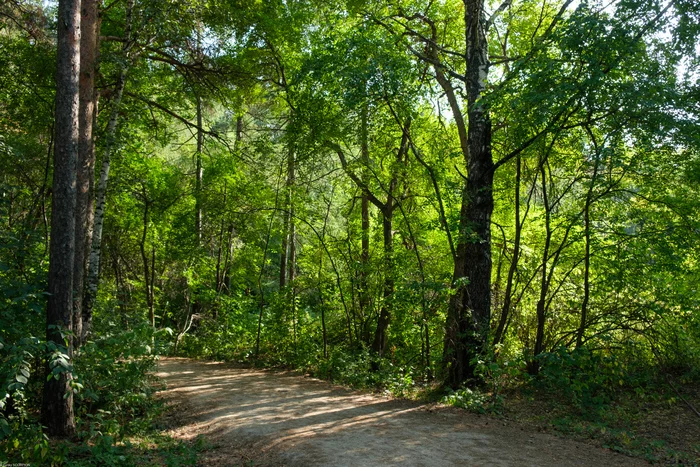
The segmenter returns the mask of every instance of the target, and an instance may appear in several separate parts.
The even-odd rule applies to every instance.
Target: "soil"
[[[390,465],[413,466],[483,465],[496,466],[617,466],[648,465],[644,462],[605,449],[535,431],[526,425],[473,414],[449,407],[399,400],[353,391],[322,381],[288,372],[242,368],[230,364],[174,358],[160,360],[158,376],[162,377],[168,387],[161,395],[174,407],[169,416],[170,435],[178,439],[189,440],[203,435],[212,446],[202,454],[200,464],[208,466],[379,466]]]

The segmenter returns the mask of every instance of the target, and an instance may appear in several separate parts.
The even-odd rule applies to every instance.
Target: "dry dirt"
[[[460,410],[360,393],[292,373],[239,368],[223,363],[168,358],[160,360],[158,376],[164,379],[168,389],[161,394],[175,407],[170,416],[171,436],[181,439],[191,439],[203,434],[213,447],[204,452],[200,465],[351,466],[381,466],[390,465],[413,466],[614,466],[647,465],[640,461],[604,449],[542,433],[528,431],[527,426],[468,413]]]

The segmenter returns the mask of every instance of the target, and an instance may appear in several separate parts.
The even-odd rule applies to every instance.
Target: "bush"
[[[154,336],[153,330],[150,325],[144,323],[130,330],[124,331],[114,325],[110,325],[101,333],[101,337],[84,345],[75,360],[76,379],[84,388],[76,395],[75,404],[76,417],[80,435],[86,439],[94,439],[99,436],[108,435],[120,440],[123,436],[141,431],[150,424],[158,406],[151,397],[157,388],[157,380],[153,374],[156,364],[156,358],[152,351]]]
[[[541,365],[538,381],[547,388],[562,395],[575,406],[583,409],[587,412],[602,408],[611,402],[621,389],[632,387],[639,391],[649,382],[650,374],[648,369],[639,366],[633,367],[634,362],[623,359],[614,354],[601,351],[595,352],[584,347],[571,351],[562,347],[552,352],[542,354],[538,357]]]

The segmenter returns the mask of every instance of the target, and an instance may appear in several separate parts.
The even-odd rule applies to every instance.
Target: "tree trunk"
[[[583,345],[584,336],[588,318],[588,306],[590,298],[590,258],[591,236],[591,225],[590,212],[593,201],[593,194],[600,164],[600,154],[594,137],[590,134],[596,148],[595,161],[591,181],[587,192],[584,209],[584,237],[585,241],[584,264],[584,294],[581,307],[581,316],[579,328],[577,332],[576,347],[578,348]]]
[[[393,297],[395,286],[393,271],[393,216],[394,206],[392,202],[391,193],[383,211],[383,236],[384,258],[384,276],[383,299],[372,346],[373,352],[381,358],[384,354],[387,342],[387,332],[391,317],[391,301]]]
[[[384,277],[383,298],[372,348],[379,357],[383,357],[387,343],[387,331],[391,320],[393,295],[395,290],[393,234],[393,215],[396,208],[400,206],[394,195],[398,184],[398,173],[394,172],[388,188],[386,201],[382,206],[378,206],[381,210],[383,218]],[[403,132],[400,146],[397,155],[397,164],[406,163],[409,141],[408,135],[410,130],[411,121],[409,118],[402,128]]]
[[[73,301],[73,275],[75,244],[76,175],[78,152],[79,128],[80,19],[80,2],[76,0],[59,0],[58,30],[55,127],[56,131],[54,165],[50,253],[48,281],[47,319],[46,338],[60,348],[64,345],[63,332],[71,332]],[[44,382],[41,418],[42,424],[47,427],[49,436],[71,436],[75,434],[75,423],[73,409],[73,395],[70,383],[72,377],[70,372],[64,372]],[[72,338],[67,336],[67,354],[71,354]]]
[[[481,99],[486,83],[489,67],[487,42],[484,27],[486,23],[483,0],[465,0],[466,50],[467,67],[466,78],[468,105],[468,125],[466,141],[460,130],[460,138],[468,169],[468,174],[463,193],[453,281],[453,286],[456,290],[450,301],[447,316],[444,355],[444,362],[447,372],[446,383],[454,387],[475,376],[474,359],[484,351],[488,336],[491,310],[491,247],[490,224],[493,207],[493,165],[491,149],[491,120],[486,105]]]
[[[292,219],[291,212],[291,180],[294,163],[293,159],[294,155],[290,146],[287,157],[287,177],[285,191],[285,197],[282,242],[280,254],[280,280],[279,278],[280,291],[284,289],[288,283],[288,279],[287,275],[288,271],[289,251],[289,238],[291,230]]]
[[[150,260],[146,252],[146,242],[148,230],[148,226],[150,222],[150,202],[146,199],[144,199],[144,205],[143,226],[141,239],[139,245],[143,265],[144,275],[144,291],[150,325],[155,328],[154,302],[153,297],[154,259],[155,251],[153,246],[152,256]]]
[[[195,186],[195,231],[197,246],[201,246],[202,236],[202,183],[203,173],[202,160],[203,142],[202,119],[202,104],[201,97],[197,96],[197,145],[195,159],[196,159]],[[195,297],[193,302],[197,303],[197,298]]]
[[[83,320],[82,305],[84,294],[84,279],[87,268],[88,253],[90,248],[94,203],[92,193],[94,176],[95,150],[93,131],[93,124],[95,119],[96,101],[95,78],[98,41],[98,9],[96,0],[82,0],[81,15],[80,64],[79,95],[80,102],[79,115],[79,132],[77,178],[77,196],[75,216],[75,251],[73,277],[74,296],[73,321],[76,347],[80,346],[86,336],[83,332]]]
[[[274,209],[271,214],[268,225],[263,252],[263,255],[257,282],[259,294],[259,310],[256,336],[255,353],[256,358],[259,356],[260,348],[262,324],[265,302],[265,298],[264,289],[262,284],[264,275],[272,229],[274,219],[279,207],[279,198],[280,184],[282,173],[282,168],[280,167],[275,195]]]
[[[319,300],[320,304],[321,312],[322,335],[323,343],[323,355],[326,360],[328,357],[328,340],[326,319],[323,284],[322,279],[324,247],[325,247],[325,237],[332,201],[332,192],[331,194],[331,198],[328,203],[324,219],[324,223],[319,241],[319,256],[318,279]]]
[[[365,325],[363,334],[365,334],[364,339],[369,345],[369,339],[368,318],[372,301],[370,297],[369,284],[369,271],[370,267],[369,263],[370,253],[370,227],[369,194],[367,188],[368,178],[369,154],[368,131],[368,110],[366,104],[362,110],[360,134],[361,157],[362,165],[361,179],[362,183],[361,206],[361,246],[359,286],[359,304],[360,314]]]
[[[112,254],[112,265],[114,273],[116,290],[116,296],[121,316],[121,320],[125,329],[128,329],[128,318],[127,320],[128,312],[129,292],[126,287],[122,272],[119,263],[119,256],[116,254]]]
[[[540,172],[541,178],[543,202],[545,210],[545,244],[543,250],[541,269],[541,276],[540,295],[536,307],[536,312],[537,322],[535,343],[533,353],[533,359],[527,363],[527,368],[529,373],[535,375],[539,373],[539,363],[536,358],[544,349],[544,333],[546,317],[546,298],[548,293],[549,287],[548,273],[547,269],[552,236],[551,219],[551,208],[548,195],[547,184],[545,161],[543,160],[540,165]]]
[[[585,241],[584,264],[584,294],[581,307],[581,315],[579,328],[577,332],[576,348],[580,348],[583,344],[583,340],[587,322],[588,306],[590,295],[590,246],[591,242],[590,215],[590,196],[586,201],[586,205],[584,209],[584,237]]]
[[[521,158],[518,154],[516,161],[516,168],[515,205],[515,231],[513,253],[508,273],[506,288],[504,294],[504,300],[498,325],[493,338],[493,344],[496,345],[502,341],[509,316],[511,312],[514,277],[517,267],[519,261],[521,236],[523,224],[520,219],[520,197],[521,175]]]
[[[290,149],[290,154],[288,162],[288,179],[287,183],[288,203],[287,208],[289,212],[288,235],[287,244],[288,248],[287,263],[288,272],[287,273],[287,283],[292,284],[296,276],[296,262],[297,258],[296,245],[296,230],[295,213],[293,192],[296,178],[296,168],[295,153],[293,149]]]
[[[91,327],[92,313],[98,290],[102,240],[102,232],[104,220],[107,186],[111,161],[111,155],[116,142],[116,131],[129,65],[125,64],[119,72],[115,89],[115,93],[105,136],[105,146],[99,180],[96,192],[94,220],[85,294],[83,301],[83,335],[87,336]],[[128,55],[131,48],[131,22],[134,0],[128,0],[126,21],[125,42],[122,50],[128,61]]]

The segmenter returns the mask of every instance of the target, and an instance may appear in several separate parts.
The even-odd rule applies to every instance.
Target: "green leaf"
[[[5,436],[9,436],[11,433],[11,429],[6,419],[4,418],[0,418],[0,439],[4,438]]]
[[[17,381],[23,384],[27,384],[28,380],[24,375],[19,374],[15,376],[16,381]]]

